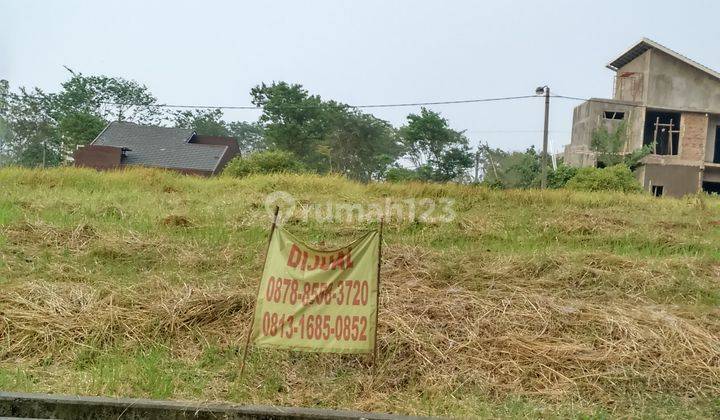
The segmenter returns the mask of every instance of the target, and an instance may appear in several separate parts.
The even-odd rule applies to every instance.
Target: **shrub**
[[[548,188],[555,189],[561,188],[565,187],[569,180],[573,178],[578,172],[578,168],[569,166],[562,163],[559,163],[556,170],[548,169],[548,175],[547,184]]]
[[[286,151],[274,150],[272,151],[257,152],[247,156],[234,158],[226,167],[223,172],[224,175],[239,177],[247,176],[252,174],[289,173],[299,173],[304,171],[303,165],[299,162],[295,155]]]
[[[502,181],[500,179],[494,178],[489,178],[487,179],[483,179],[479,184],[493,190],[501,190],[506,188]]]
[[[387,170],[385,177],[386,181],[393,182],[412,181],[416,181],[420,180],[420,176],[417,171],[412,169],[400,167],[394,167]]]
[[[611,191],[634,192],[639,192],[643,190],[641,186],[632,173],[628,166],[620,164],[600,169],[592,167],[580,168],[575,175],[567,182],[566,187],[573,190],[594,191]]]

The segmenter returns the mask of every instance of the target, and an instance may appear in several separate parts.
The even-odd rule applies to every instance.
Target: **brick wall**
[[[75,166],[82,167],[87,167],[99,169],[111,169],[118,168],[121,163],[122,152],[120,147],[94,145],[88,145],[74,151],[74,158]]]
[[[703,161],[705,157],[705,146],[707,139],[708,115],[701,113],[683,113],[681,118],[680,141],[680,156],[682,159],[689,160]]]

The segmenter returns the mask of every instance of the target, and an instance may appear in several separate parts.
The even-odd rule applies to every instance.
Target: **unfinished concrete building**
[[[574,108],[571,144],[565,147],[565,162],[574,166],[596,166],[596,155],[591,146],[593,133],[603,125],[612,133],[624,120],[627,140],[623,152],[627,153],[651,144],[652,150],[635,173],[645,189],[656,195],[680,196],[702,190],[720,194],[720,74],[649,39],[643,39],[607,65],[615,73],[612,99],[593,98]]]

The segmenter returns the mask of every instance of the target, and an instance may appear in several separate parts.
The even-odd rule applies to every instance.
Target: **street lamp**
[[[545,86],[537,87],[535,91],[536,95],[544,95],[545,99],[544,129],[543,132],[543,147],[541,159],[541,189],[545,189],[547,186],[547,176],[548,134],[549,112],[550,89],[546,84]]]

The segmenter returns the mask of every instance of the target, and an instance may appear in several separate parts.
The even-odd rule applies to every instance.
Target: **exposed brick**
[[[705,146],[707,138],[708,116],[702,113],[683,113],[681,118],[680,149],[680,158],[687,160],[693,160],[700,161],[704,160],[705,152]]]

